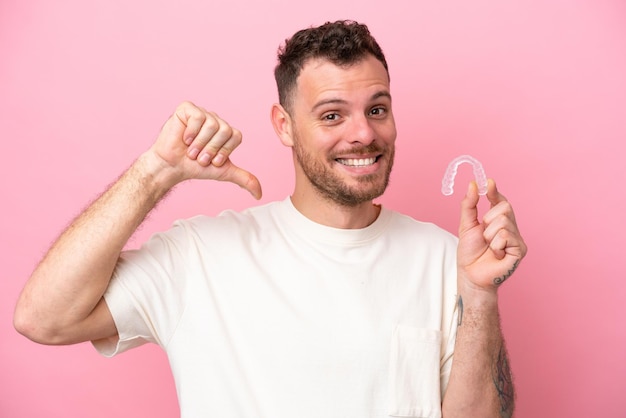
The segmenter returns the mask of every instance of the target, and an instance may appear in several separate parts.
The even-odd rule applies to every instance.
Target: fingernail
[[[191,159],[195,159],[198,155],[199,154],[199,150],[195,148],[192,148],[188,150],[188,155]]]
[[[219,166],[223,163],[225,159],[223,155],[222,154],[218,154],[212,161],[213,164]]]
[[[204,153],[198,158],[198,162],[199,162],[204,165],[208,165],[211,159],[209,154],[205,153]]]

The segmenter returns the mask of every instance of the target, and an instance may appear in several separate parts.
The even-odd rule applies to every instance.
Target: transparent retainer
[[[485,195],[487,192],[487,178],[481,163],[473,157],[468,155],[461,155],[450,162],[442,180],[442,193],[447,196],[452,195],[453,193],[454,180],[458,170],[459,165],[463,163],[468,163],[472,165],[475,178],[478,188],[479,195]]]

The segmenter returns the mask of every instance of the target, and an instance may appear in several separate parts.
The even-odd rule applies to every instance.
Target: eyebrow
[[[332,99],[327,99],[319,101],[313,106],[311,110],[313,111],[322,106],[330,104],[347,104],[347,100],[336,98],[330,98]],[[375,100],[379,98],[384,97],[391,99],[391,95],[388,91],[384,90],[378,92],[371,96],[370,100]]]

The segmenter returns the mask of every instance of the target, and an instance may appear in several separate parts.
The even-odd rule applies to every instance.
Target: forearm
[[[16,329],[37,341],[50,343],[63,342],[62,333],[89,316],[101,299],[107,287],[121,251],[128,240],[149,212],[170,188],[157,175],[157,164],[144,154],[106,191],[92,204],[62,233],[33,273],[21,294],[16,307],[15,318]]]
[[[463,417],[512,417],[514,405],[514,391],[507,353],[501,331],[496,294],[486,294],[482,291],[460,289],[458,304],[458,326],[453,364],[450,380],[443,402],[443,414],[444,418]]]

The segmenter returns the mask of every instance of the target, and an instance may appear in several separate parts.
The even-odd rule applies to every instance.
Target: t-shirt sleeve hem
[[[104,300],[108,307],[118,331],[118,335],[107,338],[92,341],[92,344],[99,353],[105,357],[111,357],[154,340],[152,337],[141,332],[137,332],[137,324],[133,322],[132,318],[135,318],[134,311],[134,306],[124,297],[120,295],[125,293],[123,287],[119,282],[112,282],[104,295]]]
[[[123,340],[116,336],[109,338],[91,341],[92,344],[98,353],[103,356],[109,358],[113,357],[119,354],[142,345],[148,342],[147,338],[139,336]]]

